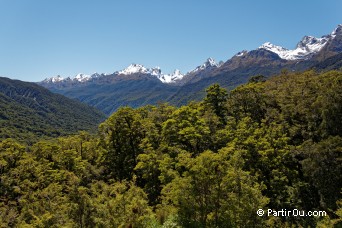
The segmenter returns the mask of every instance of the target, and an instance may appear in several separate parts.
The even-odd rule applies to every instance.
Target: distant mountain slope
[[[321,71],[338,70],[342,70],[342,53],[335,55],[330,57],[323,61],[313,66],[313,70],[314,69]]]
[[[223,64],[222,66],[207,74],[207,76],[198,81],[194,80],[190,81],[179,89],[168,101],[170,103],[178,106],[187,104],[188,102],[193,100],[198,101],[202,99],[205,95],[205,89],[214,83],[217,83],[229,90],[247,82],[250,77],[261,74],[265,76],[270,76],[278,73],[286,66],[286,62],[282,61],[277,55],[266,50],[259,50],[257,51],[251,51],[245,59],[235,58],[234,57]]]
[[[95,130],[98,124],[105,119],[105,115],[94,108],[75,100],[70,99],[58,94],[55,94],[44,88],[34,83],[24,82],[17,80],[12,80],[4,77],[0,77],[0,140],[6,138],[13,138],[30,143],[34,142],[39,137],[52,137],[74,133],[81,130]]]
[[[156,104],[165,101],[177,91],[178,87],[162,83],[156,78],[151,78],[147,75],[139,73],[136,73],[125,77],[121,80],[115,80],[105,83],[91,83],[70,89],[61,89],[55,91],[68,97],[75,98],[90,105],[102,110],[105,114],[109,115],[121,106],[126,106],[137,107],[149,104]]]

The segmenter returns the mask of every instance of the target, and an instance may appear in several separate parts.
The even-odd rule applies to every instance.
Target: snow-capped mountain
[[[80,82],[88,81],[91,77],[92,76],[88,75],[85,74],[80,73],[78,74],[73,78],[76,80]]]
[[[184,75],[178,70],[176,69],[173,73],[169,74],[163,74],[160,68],[161,67],[147,68],[142,65],[138,64],[132,64],[125,69],[118,72],[117,73],[117,74],[122,75],[129,75],[137,73],[148,74],[157,77],[161,82],[166,83],[173,83],[183,78]]]
[[[173,73],[169,74],[163,74],[160,68],[161,67],[147,68],[140,64],[131,64],[126,68],[120,71],[115,72],[111,74],[105,73],[107,74],[101,74],[95,73],[91,75],[84,74],[80,73],[73,77],[71,77],[63,78],[62,76],[58,75],[54,77],[48,78],[47,78],[41,82],[44,83],[64,83],[71,82],[78,83],[76,82],[83,83],[84,83],[92,79],[100,78],[104,76],[119,76],[131,75],[140,73],[141,74],[149,75],[155,77],[164,83],[174,83],[182,79],[184,76],[177,68]]]
[[[158,75],[158,79],[160,80],[164,83],[173,83],[178,81],[182,79],[185,76],[177,69],[171,74],[162,74]]]
[[[176,81],[181,79],[185,76],[180,72],[181,71],[177,69],[170,75],[171,81]]]
[[[50,78],[48,78],[44,79],[43,82],[50,83],[57,83],[62,81],[65,80],[62,76],[58,75]]]
[[[143,65],[137,64],[132,64],[130,65],[126,68],[123,70],[117,72],[117,74],[128,75],[136,73],[141,73],[146,74],[151,72],[150,69],[145,68]]]
[[[331,37],[314,38],[316,37],[309,36],[305,36],[297,45],[295,49],[291,50],[272,44],[269,42],[267,42],[260,46],[259,49],[265,49],[275,53],[279,55],[280,58],[287,60],[300,60],[309,58],[312,55],[319,52],[325,45],[330,38]]]
[[[193,73],[208,69],[212,68],[216,68],[219,67],[219,64],[215,62],[215,60],[214,59],[210,57],[211,58],[209,58],[201,65],[197,67],[193,70],[188,73]]]
[[[223,63],[222,61],[219,63],[215,62],[215,60],[214,59],[210,57],[202,64],[198,66],[194,69],[190,71],[182,77],[182,80],[179,80],[178,83],[179,85],[183,85],[188,83],[200,80],[210,75],[211,73],[212,72],[220,67]]]
[[[298,43],[295,49],[291,50],[273,44],[269,42],[267,42],[260,46],[258,49],[265,49],[274,53],[278,54],[280,58],[287,60],[304,60],[309,58],[323,49],[323,48],[328,42],[329,41],[335,38],[337,33],[342,29],[342,24],[340,24],[330,35],[326,35],[321,37],[322,38],[318,38],[311,36],[304,36],[302,40]]]
[[[90,75],[85,74],[81,73],[80,73],[73,77],[69,77],[65,78],[59,75],[53,77],[47,78],[42,81],[42,83],[55,83],[72,82],[78,82],[82,83],[90,80],[91,79],[100,77],[101,75],[95,72],[94,74]]]

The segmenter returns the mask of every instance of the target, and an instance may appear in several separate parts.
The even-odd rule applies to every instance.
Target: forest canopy
[[[165,104],[138,108],[122,107],[99,125],[97,135],[82,131],[75,135],[40,141],[29,146],[22,144],[14,139],[0,141],[0,223],[2,227],[293,227],[337,227],[342,224],[342,73],[337,71],[322,73],[311,71],[293,73],[285,72],[267,80],[259,76],[229,92],[215,83],[206,90],[206,97],[200,102],[194,102],[178,108]],[[287,216],[257,216],[257,209],[316,211],[325,211],[328,215],[319,217]]]

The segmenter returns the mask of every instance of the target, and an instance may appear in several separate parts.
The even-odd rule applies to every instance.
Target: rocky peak
[[[340,24],[336,27],[338,28],[335,28],[331,34],[331,35],[333,38],[338,35],[342,35],[342,24]]]
[[[203,64],[197,67],[193,70],[188,73],[193,73],[209,69],[216,68],[218,67],[218,65],[213,58],[208,58]]]
[[[243,51],[237,53],[234,57],[240,57],[248,53],[248,51],[247,50],[243,50]],[[221,65],[220,63],[219,65]]]
[[[325,36],[321,37],[323,38],[318,38],[311,36],[304,36],[302,40],[297,44],[296,49],[300,49],[304,51],[304,50],[308,52],[317,52],[329,41],[329,37]]]
[[[209,57],[204,64],[204,65],[209,66],[217,66],[217,64],[213,58]]]

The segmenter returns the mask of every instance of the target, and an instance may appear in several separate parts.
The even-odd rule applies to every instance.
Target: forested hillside
[[[105,119],[105,115],[94,108],[75,100],[70,99],[58,94],[55,94],[44,88],[34,83],[32,83],[0,77],[0,140],[8,138],[14,138],[22,142],[30,144],[39,140],[37,139],[56,137],[76,133],[81,130],[95,131],[99,123]]]
[[[42,140],[27,148],[13,139],[3,140],[0,144],[0,223],[4,227],[293,227],[341,227],[342,219],[342,73],[337,71],[318,73],[311,71],[300,73],[291,73],[284,71],[281,75],[265,80],[260,76],[251,78],[249,82],[228,92],[217,84],[207,87],[205,99],[178,108],[164,104],[143,107],[136,109],[125,107],[119,109],[100,125],[96,135],[83,132],[73,136],[57,138],[49,141]],[[314,211],[325,211],[327,216],[315,217],[297,216],[259,216],[255,213],[259,209]]]

